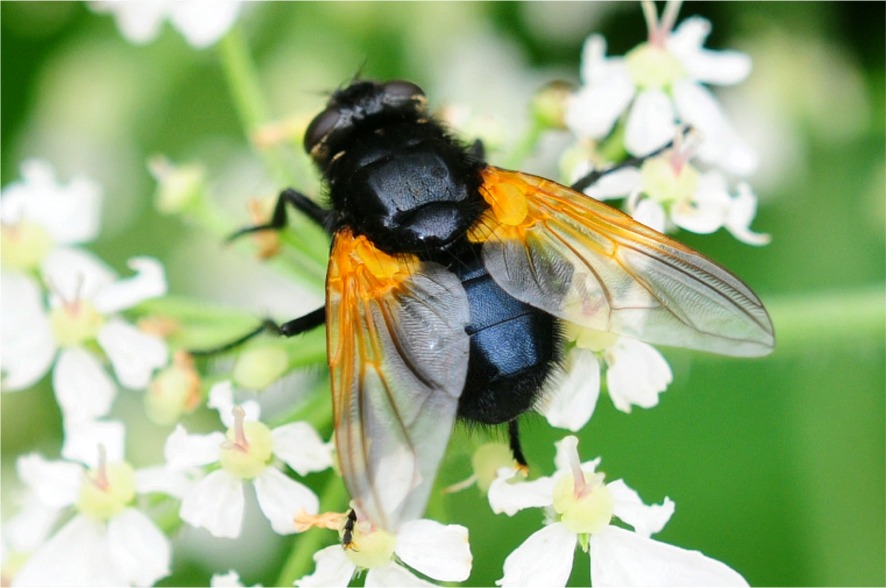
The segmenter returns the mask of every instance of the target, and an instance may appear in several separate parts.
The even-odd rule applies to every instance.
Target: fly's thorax
[[[365,235],[381,249],[390,253],[419,253],[448,246],[467,232],[485,208],[485,203],[479,193],[480,165],[432,119],[389,121],[354,133],[347,147],[341,150],[330,164],[327,173],[332,203],[343,223],[353,228],[355,233]]]

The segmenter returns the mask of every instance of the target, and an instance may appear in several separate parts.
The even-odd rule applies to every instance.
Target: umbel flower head
[[[234,405],[231,383],[227,381],[215,385],[210,393],[209,406],[218,410],[221,420],[228,428],[226,433],[216,432],[204,435],[189,434],[180,424],[167,441],[165,449],[168,469],[176,473],[216,464],[220,466],[197,482],[183,497],[180,512],[181,518],[193,526],[205,528],[215,536],[233,538],[240,536],[245,504],[243,485],[249,482],[254,486],[259,505],[276,533],[287,534],[297,532],[292,520],[298,512],[317,513],[319,505],[318,498],[311,489],[287,476],[280,468],[279,459],[301,475],[326,469],[332,465],[330,449],[308,423],[294,422],[272,429],[259,420],[260,412],[256,402]]]
[[[168,351],[165,342],[158,337],[143,332],[122,318],[119,313],[146,299],[165,294],[166,284],[163,267],[153,258],[134,258],[129,262],[136,275],[120,280],[100,259],[85,251],[74,249],[56,249],[43,261],[42,269],[44,282],[50,285],[49,305],[46,309],[42,290],[28,275],[4,273],[2,284],[3,321],[0,325],[2,345],[3,389],[9,391],[22,389],[32,385],[46,373],[54,362],[53,387],[67,424],[91,420],[106,415],[116,394],[116,386],[106,373],[103,364],[104,357],[108,358],[119,383],[130,389],[145,388],[153,371],[166,364]],[[99,348],[104,356],[95,352]]]
[[[577,452],[578,438],[570,435],[557,443],[556,474],[527,482],[514,482],[515,470],[503,468],[487,494],[494,512],[512,515],[525,508],[538,507],[546,509],[548,517],[545,525],[508,556],[504,564],[504,576],[496,583],[501,586],[565,586],[572,570],[574,553],[577,546],[590,553],[591,586],[743,586],[747,584],[741,576],[729,567],[696,551],[687,550],[651,539],[651,535],[660,531],[674,512],[674,503],[666,498],[661,505],[645,506],[637,493],[620,480],[604,484],[604,475],[595,471],[600,459],[581,463]],[[611,523],[614,517],[631,527],[632,531]]]
[[[12,586],[100,586],[151,585],[170,573],[171,549],[169,540],[135,504],[136,495],[151,491],[140,484],[139,473],[123,459],[123,428],[121,423],[106,423],[113,430],[113,434],[101,434],[102,444],[92,446],[93,459],[70,461],[48,461],[35,454],[24,456],[17,463],[18,473],[43,510],[35,511],[32,503],[28,521],[11,521],[17,545],[23,545],[20,535],[37,520],[45,531],[72,510],[75,515],[51,536],[46,533],[13,579]],[[82,453],[76,440],[67,439],[65,453]],[[94,431],[83,431],[86,438],[95,438]]]
[[[581,74],[584,85],[569,103],[565,123],[578,136],[598,140],[608,135],[624,114],[624,147],[633,156],[644,156],[663,146],[673,138],[676,125],[687,124],[697,129],[703,137],[698,156],[707,163],[714,164],[734,173],[747,174],[756,168],[756,156],[731,127],[715,98],[706,85],[730,85],[743,81],[751,70],[751,61],[747,55],[734,51],[712,51],[702,47],[710,31],[710,22],[700,17],[690,18],[674,29],[680,2],[669,1],[660,20],[651,0],[642,2],[648,28],[648,39],[623,57],[606,57],[606,42],[601,35],[592,35],[586,42],[583,53]]]
[[[750,227],[756,213],[757,199],[747,182],[739,183],[735,194],[730,192],[726,177],[717,170],[700,171],[692,162],[697,145],[693,144],[698,135],[694,130],[685,141],[681,131],[676,134],[673,147],[654,157],[647,158],[639,168],[627,166],[604,175],[600,182],[586,189],[585,193],[599,200],[628,197],[628,210],[633,217],[654,229],[664,232],[676,227],[700,234],[708,234],[724,228],[740,241],[746,244],[758,246],[769,244],[770,235],[753,232]]]

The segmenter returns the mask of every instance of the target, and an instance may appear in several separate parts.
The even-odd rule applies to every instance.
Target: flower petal
[[[618,119],[627,108],[635,93],[635,89],[626,71],[622,75],[614,76],[607,85],[591,86],[584,87],[568,101],[565,119],[566,126],[577,136],[598,139],[605,137],[609,134]]]
[[[107,464],[123,461],[124,453],[125,425],[120,421],[96,421],[79,421],[65,424],[65,440],[62,450],[62,456],[69,460],[79,462],[95,468],[99,465],[100,445],[103,449]]]
[[[113,567],[117,575],[128,585],[147,586],[153,585],[157,580],[170,574],[171,546],[167,537],[156,527],[154,523],[138,510],[129,508],[108,521],[108,537],[110,548],[110,560],[108,564]]]
[[[666,229],[666,216],[663,208],[661,204],[649,198],[644,198],[633,208],[632,217],[636,220],[653,229],[663,233]]]
[[[33,453],[18,458],[16,465],[18,478],[36,495],[39,501],[48,506],[59,509],[74,504],[79,496],[80,486],[83,479],[84,471],[82,465],[63,461],[48,461],[39,454]]]
[[[505,587],[518,586],[565,586],[572,570],[577,536],[560,523],[554,523],[543,527],[534,533],[506,558],[504,565],[504,576],[496,581],[497,585]]]
[[[613,76],[617,76],[624,67],[624,59],[620,57],[606,58],[606,51],[607,47],[605,38],[598,34],[591,34],[583,44],[581,59],[581,78],[586,86],[603,84],[609,81]]]
[[[544,415],[552,426],[578,431],[589,421],[593,414],[600,392],[600,367],[597,355],[591,350],[575,347],[569,351],[565,360],[564,371],[565,375],[555,388],[543,396],[536,409]]]
[[[116,387],[99,362],[92,354],[79,347],[74,347],[61,350],[53,374],[53,386],[57,400],[66,424],[94,420],[105,415],[109,412],[117,392]]]
[[[551,506],[554,481],[552,477],[542,477],[529,482],[522,481],[512,482],[517,473],[513,468],[501,468],[489,488],[488,497],[491,508],[496,514],[504,513],[511,517],[517,512],[526,508]]]
[[[228,428],[232,428],[234,425],[233,408],[237,405],[245,411],[245,415],[244,419],[248,422],[260,420],[261,411],[259,403],[253,400],[249,400],[238,404],[234,403],[234,392],[231,380],[225,380],[215,384],[210,391],[207,406],[218,411],[221,422]]]
[[[625,146],[629,153],[638,157],[646,155],[668,143],[675,136],[675,114],[671,100],[662,90],[650,90],[641,91],[637,96],[630,110],[625,129]]]
[[[579,457],[577,449],[579,441],[577,437],[573,435],[569,435],[554,443],[556,449],[554,461],[557,472],[553,477],[555,478],[563,472],[572,473],[574,461],[578,461]],[[594,473],[601,462],[601,457],[581,463],[581,469],[586,473]]]
[[[740,241],[750,245],[760,246],[768,244],[771,240],[770,235],[763,233],[757,233],[750,230],[750,225],[756,213],[757,200],[749,185],[743,182],[737,186],[737,196],[731,201],[725,224],[728,231]]]
[[[185,38],[192,47],[198,48],[204,48],[213,44],[226,34],[236,20],[240,12],[241,2],[236,0],[189,0],[182,2],[174,2],[170,7],[169,18],[173,25]]]
[[[30,159],[21,164],[22,179],[3,189],[3,220],[7,222],[26,220],[41,226],[57,244],[71,244],[89,241],[98,236],[102,194],[101,187],[90,179],[83,176],[76,176],[65,186],[57,181],[54,170],[48,162],[38,159]]]
[[[322,471],[332,466],[332,457],[330,447],[323,442],[319,435],[312,426],[304,422],[294,422],[276,428],[272,430],[274,454],[282,460],[300,475],[304,476],[310,472]]]
[[[442,581],[453,582],[465,581],[471,574],[472,556],[468,540],[468,529],[460,525],[445,525],[429,519],[420,519],[403,524],[397,534],[396,554],[406,564],[429,577]]]
[[[161,296],[167,292],[167,284],[163,265],[155,259],[148,257],[138,257],[128,260],[128,266],[137,273],[134,276],[107,284],[97,292],[93,300],[96,307],[102,313],[109,314],[128,309],[145,300]]]
[[[637,492],[628,486],[623,480],[619,479],[606,485],[612,494],[614,501],[614,509],[613,514],[622,521],[632,526],[637,534],[646,537],[661,531],[674,512],[675,508],[673,501],[666,497],[661,505],[647,505],[642,501]]]
[[[614,526],[610,526],[590,538],[591,584],[596,587],[601,586],[748,586],[747,582],[736,572],[723,563],[708,557],[697,551],[688,550],[653,540]]]
[[[190,492],[196,482],[184,472],[164,465],[159,465],[139,469],[135,471],[136,490],[140,494],[161,493],[181,499]]]
[[[164,457],[171,468],[178,469],[184,469],[211,464],[220,461],[220,446],[225,440],[225,435],[219,431],[207,434],[189,434],[182,425],[177,425],[172,434],[168,437],[164,447]]]
[[[49,506],[40,500],[36,492],[27,495],[21,504],[17,505],[16,514],[9,519],[3,521],[3,532],[2,539],[5,546],[18,553],[32,553],[46,542],[64,510],[54,506]],[[78,471],[78,482],[82,476],[82,471]],[[70,489],[79,489],[79,483],[75,486]]]
[[[703,49],[702,46],[710,31],[710,22],[700,17],[692,17],[683,21],[669,37],[668,49],[681,60],[689,78],[708,84],[721,85],[731,85],[743,81],[750,73],[752,65],[750,57],[743,53],[731,50],[717,51]]]
[[[664,391],[672,380],[672,374],[669,366],[661,354],[653,347],[643,342],[626,337],[619,337],[615,346],[606,352],[608,368],[607,373],[608,390],[614,404],[619,410],[629,413],[633,404],[647,409],[658,404],[658,394]]]
[[[205,528],[216,537],[236,538],[240,535],[245,504],[242,480],[229,475],[225,470],[221,469],[212,472],[202,479],[182,501],[180,511],[181,518],[192,526]]]
[[[89,3],[92,9],[99,12],[109,12],[113,14],[117,27],[124,38],[132,44],[140,45],[145,44],[155,39],[158,35],[169,6],[164,2],[159,2],[155,0],[131,0],[124,2],[113,0],[95,0]]]
[[[671,211],[671,218],[676,225],[690,231],[701,234],[710,234],[723,227],[731,201],[725,177],[715,169],[699,176],[695,192],[690,199],[676,202]]]
[[[224,574],[213,574],[210,579],[210,587],[213,588],[238,587],[242,587],[244,586],[240,579],[239,574],[234,570],[230,570]]]
[[[48,254],[41,266],[41,270],[44,281],[52,291],[51,306],[55,307],[66,301],[85,300],[92,301],[95,295],[108,285],[113,284],[116,279],[114,272],[100,259],[89,251],[71,248],[57,248]]]
[[[98,341],[110,360],[118,380],[124,386],[131,389],[142,389],[147,387],[154,370],[168,364],[168,350],[165,342],[158,337],[146,333],[119,319],[112,319],[98,332]]]
[[[112,566],[108,565],[109,549],[104,523],[81,515],[77,515],[34,553],[30,557],[12,581],[12,586],[119,586],[127,583],[114,574]]]
[[[21,273],[15,272],[3,272],[0,276],[0,369],[3,375],[3,391],[18,390],[29,387],[35,383],[48,371],[56,352],[56,346],[48,318],[44,310],[41,291],[35,280]]]
[[[294,521],[295,516],[300,513],[316,514],[319,510],[319,500],[314,492],[302,484],[293,480],[278,470],[268,467],[258,476],[254,480],[255,489],[260,508],[270,522],[274,531],[282,535],[291,534],[296,532]]]
[[[388,587],[411,587],[415,586],[426,587],[433,587],[434,585],[418,577],[402,566],[392,561],[388,564],[368,570],[364,584],[365,588]]]
[[[349,559],[341,545],[335,544],[320,550],[314,554],[315,569],[314,573],[295,581],[296,586],[305,588],[342,587],[347,587],[357,567]]]
[[[617,198],[624,198],[640,188],[642,183],[642,173],[637,167],[624,167],[602,175],[596,182],[584,190],[585,194],[599,200],[603,200]]]
[[[733,130],[715,97],[707,88],[688,80],[680,80],[674,84],[673,91],[674,103],[681,121],[697,129],[702,138],[697,153],[698,158],[707,163],[717,165],[732,173],[743,175],[751,173],[757,168],[758,158],[753,149]]]

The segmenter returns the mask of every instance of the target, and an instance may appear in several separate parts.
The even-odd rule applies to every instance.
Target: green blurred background
[[[886,584],[884,374],[884,215],[886,164],[884,157],[884,36],[886,3],[687,3],[681,16],[698,14],[713,21],[708,47],[741,49],[754,57],[754,70],[747,82],[719,93],[737,129],[761,153],[761,170],[749,180],[762,202],[753,228],[773,235],[772,245],[751,249],[722,232],[709,237],[680,233],[679,238],[723,263],[756,289],[773,314],[778,340],[774,355],[758,360],[732,360],[666,349],[675,379],[656,409],[621,414],[604,398],[581,436],[584,457],[602,456],[609,479],[624,477],[648,503],[671,496],[678,510],[659,539],[700,550],[737,568],[754,585],[881,585]],[[2,2],[2,185],[18,178],[20,161],[34,156],[50,160],[63,180],[84,172],[105,186],[103,233],[92,249],[120,271],[133,255],[155,255],[167,264],[171,290],[290,319],[319,302],[322,283],[294,284],[273,275],[242,251],[221,250],[214,238],[153,210],[154,182],[144,162],[158,152],[177,162],[205,164],[218,206],[240,220],[247,197],[272,194],[280,186],[246,142],[216,48],[196,51],[167,26],[157,41],[137,48],[123,40],[112,19],[77,3]],[[526,102],[544,82],[561,77],[577,82],[582,41],[593,31],[606,35],[610,54],[621,55],[646,37],[638,3],[425,3],[259,3],[247,5],[240,19],[273,118],[306,117],[318,111],[325,94],[359,72],[370,78],[406,78],[422,85],[436,106],[454,104],[502,123],[504,145],[512,144],[527,119]],[[162,584],[203,584],[212,572],[239,569],[246,583],[272,584],[285,557],[302,538],[262,535],[248,552],[229,541],[177,548],[174,574]],[[488,585],[500,577],[503,558],[540,524],[540,512],[523,512],[512,521],[494,517],[474,489],[446,498],[451,519],[469,524],[475,558],[471,584]],[[57,456],[60,419],[45,381],[36,393],[2,395],[2,444],[4,499],[15,482],[10,474],[15,456],[32,449]],[[554,440],[565,434],[531,418],[526,424],[528,458],[537,470],[550,471]],[[460,430],[440,483],[453,483],[468,474]],[[317,190],[316,178],[305,175],[304,160],[294,148],[285,155],[291,180],[303,189]],[[551,157],[533,157],[525,169],[557,177]],[[137,434],[161,437],[169,431],[147,425],[129,433],[130,449]],[[556,155],[568,140],[565,136],[542,142],[542,150]],[[577,563],[571,582],[587,584],[587,560]],[[253,283],[271,284],[256,293]]]

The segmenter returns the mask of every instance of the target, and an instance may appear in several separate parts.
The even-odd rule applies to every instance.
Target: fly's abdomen
[[[478,256],[466,266],[457,271],[467,294],[470,307],[471,322],[466,329],[470,337],[470,357],[465,387],[459,402],[459,416],[468,420],[491,424],[508,422],[531,408],[556,361],[559,338],[554,318],[547,313],[514,299],[498,286],[487,272]]]

